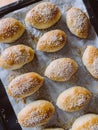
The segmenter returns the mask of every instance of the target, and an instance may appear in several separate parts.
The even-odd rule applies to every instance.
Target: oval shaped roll
[[[33,60],[34,56],[34,52],[33,49],[27,46],[23,45],[14,45],[16,46],[12,46],[8,48],[3,51],[0,57],[0,67],[5,68],[3,69],[8,69],[13,70],[21,68],[21,67],[27,63],[28,63]]]
[[[61,58],[57,59],[51,62],[48,66],[45,71],[45,76],[52,80],[57,81],[67,81],[75,74],[78,69],[78,65],[73,59],[67,58]]]
[[[21,110],[18,115],[18,122],[19,122],[21,126],[26,127],[35,127],[43,125],[47,123],[54,113],[55,109],[51,102],[44,100],[37,100],[39,101],[35,101],[31,103]]]
[[[8,86],[8,94],[13,97],[16,98],[23,98],[35,93],[43,84],[44,80],[45,79],[38,74],[33,72],[31,72],[29,73],[23,74],[19,76],[12,80]]]
[[[7,43],[11,43],[15,41],[21,37],[25,30],[25,28],[23,24],[19,21],[13,18],[3,18],[5,19],[1,19],[0,22],[0,42]]]
[[[71,112],[79,110],[83,108],[90,100],[92,95],[90,91],[85,88],[79,86],[75,86],[75,87],[70,88],[66,90],[59,95],[57,99],[57,103],[56,103],[59,108],[65,111]]]
[[[87,69],[93,77],[98,79],[98,48],[97,48],[93,46],[87,46],[87,47],[84,52],[82,59],[83,63],[86,67]]]
[[[89,20],[86,14],[83,12],[78,8],[71,7],[73,8],[69,9],[66,15],[66,22],[68,27],[72,34],[73,34],[80,38],[87,38],[88,37],[88,33],[90,25]]]
[[[53,30],[51,31],[50,31],[44,34],[39,40],[37,46],[37,50],[48,52],[55,52],[63,48],[66,42],[66,35],[64,31],[60,30]]]
[[[75,120],[75,121],[72,126],[71,130],[98,130],[98,115],[96,114],[87,114],[82,116],[81,116]]]
[[[65,130],[62,128],[45,128],[47,129],[43,129],[46,130]]]
[[[31,26],[36,28],[39,29],[45,29],[50,27],[56,23],[60,19],[61,15],[61,13],[58,7],[52,3],[50,2],[43,2],[37,5],[27,13],[25,20],[25,21],[31,25]]]

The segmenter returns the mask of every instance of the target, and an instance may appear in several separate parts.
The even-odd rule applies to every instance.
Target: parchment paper
[[[45,99],[50,101],[54,104],[56,108],[56,112],[52,118],[47,124],[42,127],[34,128],[23,128],[23,130],[40,130],[47,127],[61,127],[66,129],[67,130],[72,127],[71,126],[71,125],[76,118],[86,113],[98,113],[98,80],[94,79],[89,73],[84,66],[81,59],[83,53],[87,45],[93,45],[97,47],[98,47],[98,39],[94,30],[92,26],[90,30],[88,39],[81,39],[71,34],[67,27],[65,18],[66,12],[67,10],[73,6],[81,9],[85,12],[87,11],[86,10],[82,1],[83,0],[44,0],[46,1],[50,1],[56,4],[61,9],[62,13],[62,17],[58,23],[52,27],[46,30],[41,31],[31,27],[30,26],[25,24],[24,19],[26,14],[35,4],[16,11],[9,14],[4,17],[13,17],[21,21],[26,26],[26,30],[23,36],[17,41],[11,44],[0,44],[0,52],[1,52],[6,48],[10,46],[19,44],[23,44],[27,45],[31,47],[35,50],[35,57],[33,61],[25,65],[25,66],[18,70],[11,71],[0,69],[0,77],[2,81],[5,86],[7,92],[7,87],[10,81],[16,76],[24,73],[33,71],[38,73],[44,76],[44,72],[47,65],[53,60],[62,57],[69,57],[74,59],[78,62],[79,66],[79,70],[76,75],[75,74],[69,82],[56,82],[52,81],[47,78],[45,78],[45,82],[43,86],[43,87],[40,88],[40,90],[26,99],[26,104],[25,104],[21,101],[17,102],[11,97],[9,96],[10,101],[15,111],[16,115],[24,106],[33,101],[39,99]],[[91,101],[85,108],[80,111],[75,112],[71,113],[65,112],[57,108],[56,104],[56,100],[58,96],[60,93],[68,88],[75,86],[76,85],[82,86],[87,88],[93,93],[93,97]],[[53,29],[61,29],[66,32],[67,36],[67,43],[63,49],[55,53],[48,53],[37,51],[36,50],[37,40],[38,42],[39,37],[46,32]]]

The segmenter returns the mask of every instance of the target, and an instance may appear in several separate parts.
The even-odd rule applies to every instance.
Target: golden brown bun
[[[16,45],[8,48],[3,51],[0,57],[0,67],[5,68],[3,69],[8,69],[13,70],[21,68],[22,66],[29,62],[33,60],[34,56],[34,52],[32,48],[29,47],[21,44],[22,45]]]
[[[56,103],[59,108],[65,111],[66,111],[70,112],[79,110],[83,108],[90,100],[92,95],[90,91],[85,88],[79,86],[75,86],[75,87],[70,88],[66,90],[59,95],[57,99],[57,103]]]
[[[80,38],[87,38],[88,37],[88,33],[90,24],[89,25],[89,20],[85,13],[80,10],[80,9],[72,7],[73,8],[69,9],[66,15],[66,19],[67,25],[70,31],[75,35]]]
[[[53,30],[51,31],[50,31],[44,34],[39,40],[37,46],[37,50],[48,52],[55,52],[63,48],[66,42],[66,35],[64,31],[60,30]]]
[[[67,58],[61,58],[57,59],[51,62],[48,66],[45,71],[45,76],[46,76],[50,79],[56,81],[67,81],[71,78],[74,73],[76,73],[76,72],[78,69],[78,65],[73,59]]]
[[[21,37],[25,30],[25,28],[23,24],[19,21],[13,18],[4,18],[6,19],[1,19],[0,22],[0,42],[6,43],[10,43],[15,41]]]
[[[65,130],[62,128],[45,128],[47,129],[43,129],[46,130]]]
[[[76,119],[72,126],[72,129],[70,130],[98,130],[98,115],[94,114],[87,114],[85,115],[84,115]]]
[[[43,2],[39,4],[33,8],[33,9],[28,12],[26,16],[25,21],[31,25],[31,26],[36,28],[39,29],[45,29],[50,27],[56,23],[60,19],[61,15],[61,13],[58,7],[52,3],[50,2]]]
[[[55,109],[51,102],[44,100],[37,100],[39,101],[35,101],[31,103],[21,110],[18,115],[18,122],[19,122],[21,126],[26,127],[35,127],[43,125],[47,123],[54,113]]]
[[[98,79],[98,48],[97,48],[93,46],[87,46],[87,47],[83,55],[82,60],[88,71],[90,72],[92,76]]]
[[[32,72],[24,74],[23,74],[19,76],[12,80],[8,86],[8,94],[13,97],[16,98],[23,98],[35,93],[43,84],[44,78],[39,75],[39,74]]]

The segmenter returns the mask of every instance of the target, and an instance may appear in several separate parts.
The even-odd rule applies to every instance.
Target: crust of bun
[[[80,38],[87,38],[88,37],[88,33],[90,25],[89,19],[88,19],[87,15],[78,8],[72,7],[73,8],[69,9],[66,15],[66,19],[67,25],[72,34],[73,34]]]
[[[26,127],[35,127],[43,125],[47,123],[54,113],[55,109],[51,102],[44,100],[37,100],[39,101],[35,101],[31,103],[21,110],[18,115],[18,122],[19,122],[21,126]]]
[[[13,18],[3,18],[5,19],[1,19],[0,22],[0,42],[5,43],[11,43],[19,39],[23,34],[25,30],[25,29],[24,25],[19,21]]]
[[[30,72],[30,73],[23,74],[19,76],[12,80],[8,86],[8,94],[13,97],[16,98],[22,98],[32,95],[30,94],[34,94],[43,84],[44,80],[45,79],[38,74],[34,72]]]
[[[87,69],[93,77],[98,79],[98,48],[97,48],[93,46],[87,46],[86,50],[84,52],[82,59],[83,63],[86,67]]]
[[[48,66],[45,71],[45,76],[52,80],[57,81],[67,81],[75,74],[78,69],[78,65],[73,59],[69,58],[61,58],[57,59],[51,62]]]
[[[70,130],[97,130],[98,128],[98,115],[94,114],[87,114],[82,116],[81,116],[75,120],[75,121],[72,126],[72,129]]]
[[[45,29],[50,27],[56,23],[60,19],[61,15],[61,13],[58,7],[52,3],[50,2],[43,2],[37,5],[27,13],[25,20],[25,22],[29,23],[32,27],[34,27],[38,29]]]
[[[39,40],[37,46],[37,50],[48,52],[55,52],[63,48],[66,42],[66,35],[64,31],[60,30],[53,30],[51,31],[50,31],[44,34]]]
[[[76,111],[82,109],[90,100],[92,95],[90,91],[85,88],[79,86],[75,86],[75,87],[70,88],[66,90],[59,95],[57,99],[57,103],[56,103],[59,108],[65,111],[70,112]]]
[[[34,52],[33,49],[27,46],[21,44],[19,45],[12,46],[10,47],[5,49],[2,53],[0,57],[0,67],[5,68],[3,69],[8,69],[13,70],[21,68],[21,67],[27,63],[28,63],[33,60],[34,56]]]

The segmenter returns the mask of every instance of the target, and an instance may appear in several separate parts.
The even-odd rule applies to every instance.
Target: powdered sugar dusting
[[[90,125],[90,130],[98,130],[98,124],[95,125],[91,126]]]
[[[76,106],[80,106],[85,103],[87,99],[86,100],[86,96],[81,94],[82,95],[80,95],[76,98],[78,99],[76,105]]]
[[[64,39],[63,36],[59,35],[59,36],[54,33],[50,38],[50,40],[46,42],[50,45],[51,45],[51,44],[55,46],[58,46],[62,44]]]
[[[95,58],[93,65],[94,67],[94,73],[97,77],[98,75],[98,58]]]
[[[77,95],[75,98],[75,96],[70,98],[72,99],[68,102],[71,102],[69,104],[69,108],[73,108],[82,106],[85,102],[86,104],[87,99],[86,95],[80,94],[82,95]],[[74,101],[75,101],[75,102],[74,103]]]
[[[24,125],[29,126],[37,126],[42,123],[43,123],[43,121],[47,119],[48,118],[49,118],[47,113],[41,114],[39,114],[39,111],[35,111],[37,112],[32,112],[29,117],[25,120],[23,122]]]

